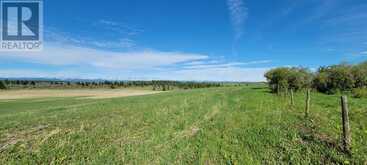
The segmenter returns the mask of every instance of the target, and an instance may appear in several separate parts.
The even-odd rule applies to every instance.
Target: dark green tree
[[[4,90],[8,88],[7,87],[3,81],[0,81],[0,90]]]

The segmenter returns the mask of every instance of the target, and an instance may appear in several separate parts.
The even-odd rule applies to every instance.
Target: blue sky
[[[367,59],[367,0],[280,0],[273,1],[265,0],[116,0],[102,1],[65,0],[61,1],[44,1],[44,38],[45,46],[43,52],[0,52],[0,77],[97,78],[127,80],[143,79],[188,80],[231,81],[264,81],[263,74],[270,68],[282,66],[302,66],[314,69],[320,66],[347,62],[356,63]]]

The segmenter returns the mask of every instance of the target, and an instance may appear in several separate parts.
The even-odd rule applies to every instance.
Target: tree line
[[[336,65],[326,66],[319,67],[315,73],[306,68],[298,67],[282,67],[273,69],[267,72],[265,76],[269,84],[271,91],[277,93],[282,92],[286,92],[291,89],[295,91],[301,90],[307,88],[313,88],[320,92],[328,94],[335,94],[341,92],[352,92],[357,97],[367,96],[367,61],[362,63],[354,64],[350,64],[344,63]]]
[[[189,89],[202,88],[219,87],[223,85],[221,83],[207,82],[199,82],[163,81],[159,80],[147,81],[92,81],[73,81],[51,80],[12,80],[6,79],[1,81],[0,82],[0,89],[17,88],[109,88],[113,89],[118,88],[130,88],[135,87],[148,88],[152,88],[153,90],[157,90],[166,91],[174,89]]]

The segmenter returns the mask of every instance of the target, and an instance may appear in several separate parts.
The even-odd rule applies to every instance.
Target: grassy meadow
[[[341,151],[340,147],[341,123],[339,96],[312,93],[310,115],[308,119],[304,118],[305,96],[303,92],[295,94],[295,107],[290,106],[290,101],[287,97],[274,95],[263,84],[237,87],[226,87],[165,92],[152,95],[111,98],[93,99],[74,97],[38,98],[7,100],[0,100],[0,164],[367,164],[367,99],[349,99],[352,136],[352,156]]]

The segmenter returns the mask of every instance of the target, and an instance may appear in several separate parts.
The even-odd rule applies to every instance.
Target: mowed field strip
[[[295,107],[290,107],[288,98],[271,94],[266,86],[248,86],[244,87],[227,87],[163,92],[158,94],[130,97],[91,99],[87,98],[83,99],[72,97],[28,99],[18,99],[8,102],[0,102],[0,164],[252,164],[365,164],[367,160],[367,99],[350,99],[353,157],[347,155],[339,150],[341,127],[339,96],[312,93],[312,99],[309,119],[304,119],[304,110],[305,96],[303,92],[295,93]]]
[[[0,101],[3,100],[26,99],[43,98],[68,97],[81,97],[98,99],[119,97],[134,96],[153,94],[160,93],[157,91],[146,90],[140,89],[142,90],[136,89],[26,89],[22,90],[11,90],[1,91],[0,94]]]

